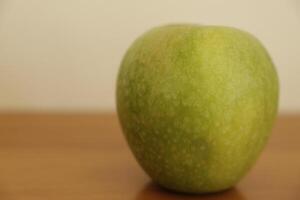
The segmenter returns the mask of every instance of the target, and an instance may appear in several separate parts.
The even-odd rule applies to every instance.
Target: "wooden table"
[[[278,120],[269,143],[256,165],[246,177],[234,188],[222,193],[210,195],[186,195],[170,193],[154,185],[136,163],[128,148],[122,135],[115,114],[71,114],[67,115],[59,114],[1,114],[0,119],[0,200],[35,200],[39,199],[72,200],[158,200],[162,199],[171,200],[185,199],[250,200],[300,200],[300,116],[282,116]]]

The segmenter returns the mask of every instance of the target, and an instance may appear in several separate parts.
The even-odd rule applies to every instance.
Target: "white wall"
[[[49,1],[31,0],[0,0],[0,110],[28,110],[97,111],[109,111],[114,110],[114,89],[117,70],[123,54],[132,41],[140,34],[154,26],[174,22],[188,22],[204,24],[225,25],[242,28],[256,35],[265,45],[272,56],[277,67],[281,81],[281,101],[280,110],[284,112],[293,112],[300,111],[300,0],[177,0],[125,0],[53,0]]]

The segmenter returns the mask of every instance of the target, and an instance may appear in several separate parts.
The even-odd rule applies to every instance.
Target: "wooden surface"
[[[273,134],[265,150],[255,166],[251,171],[235,188],[222,193],[211,195],[186,195],[170,193],[154,185],[136,163],[127,146],[121,133],[116,117],[112,115],[45,115],[14,114],[7,115],[1,114],[0,122],[0,200],[33,200],[37,199],[74,200],[80,199],[85,200],[158,200],[162,199],[171,200],[185,199],[250,200],[300,200],[300,116],[284,116],[279,118],[274,129]]]

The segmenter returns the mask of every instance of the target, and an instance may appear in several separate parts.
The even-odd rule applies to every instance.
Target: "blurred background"
[[[300,0],[294,0],[225,0],[212,0],[208,1],[194,0],[177,1],[169,0],[129,0],[125,1],[115,0],[88,0],[53,0],[49,1],[29,0],[0,0],[0,111],[31,111],[38,112],[42,111],[61,112],[115,112],[115,85],[118,68],[123,55],[128,47],[137,36],[154,26],[171,23],[191,23],[232,26],[243,29],[257,36],[269,51],[277,67],[281,84],[280,113],[294,113],[300,111]]]

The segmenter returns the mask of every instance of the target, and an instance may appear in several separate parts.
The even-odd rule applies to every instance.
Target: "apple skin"
[[[188,24],[179,24],[156,27],[139,37],[128,50],[122,61],[117,80],[117,108],[119,119],[123,132],[132,151],[139,164],[152,179],[160,185],[173,191],[189,193],[205,193],[221,191],[234,186],[254,164],[263,148],[270,134],[273,123],[277,113],[279,86],[277,74],[271,59],[266,50],[258,40],[248,33],[234,28],[218,26],[203,26]]]

